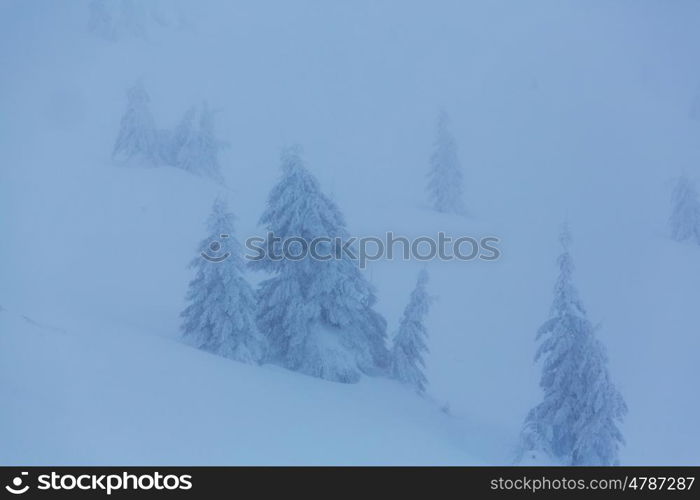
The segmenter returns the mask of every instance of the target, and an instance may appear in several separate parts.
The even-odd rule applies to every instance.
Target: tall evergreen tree
[[[186,111],[178,123],[172,131],[165,131],[162,143],[162,151],[161,155],[168,165],[178,166],[178,157],[185,148],[188,143],[195,140],[197,111],[195,106],[191,106]]]
[[[393,378],[413,388],[420,394],[424,393],[427,380],[423,372],[425,365],[423,357],[424,353],[428,352],[427,343],[427,330],[424,324],[424,319],[429,310],[430,298],[426,289],[428,278],[427,271],[422,270],[420,274],[415,288],[411,294],[409,302],[403,313],[398,331],[395,337],[391,354],[391,373]]]
[[[626,405],[610,378],[604,346],[594,335],[594,328],[589,320],[572,280],[573,264],[569,251],[570,239],[568,229],[564,228],[560,239],[564,250],[558,259],[559,276],[556,282],[550,317],[538,330],[538,339],[542,339],[535,360],[543,359],[543,372],[540,385],[544,392],[544,400],[529,412],[523,429],[520,455],[543,452],[555,461],[567,465],[614,465],[618,463],[618,451],[624,440],[618,426],[627,411]]]
[[[281,258],[286,240],[297,237],[308,246],[316,238],[347,238],[344,219],[336,204],[322,193],[318,182],[304,166],[298,148],[291,148],[282,154],[282,178],[270,193],[267,206],[259,222],[268,228],[267,254],[260,260],[251,262],[252,267],[274,273],[273,277],[262,283],[259,292],[258,325],[268,340],[270,361],[293,370],[325,379],[343,382],[356,382],[362,373],[373,375],[387,370],[388,354],[385,346],[386,322],[373,308],[376,301],[373,289],[362,275],[355,261],[341,252],[333,243],[321,245],[316,249],[322,256],[329,255],[332,259],[320,260],[307,256],[302,259]],[[300,246],[288,245],[288,255],[300,255]]]
[[[700,198],[694,184],[686,175],[682,175],[678,180],[673,192],[672,201],[673,207],[669,222],[672,238],[677,241],[690,241],[700,244]]]
[[[201,254],[194,258],[190,266],[196,270],[195,278],[190,282],[186,298],[189,304],[181,315],[183,322],[181,327],[184,338],[198,348],[243,362],[257,362],[262,359],[264,340],[257,328],[255,319],[256,303],[254,292],[242,274],[244,269],[241,247],[233,235],[234,216],[228,212],[226,204],[222,199],[217,199],[207,222],[208,237],[200,243]]]
[[[219,182],[223,182],[218,156],[220,152],[225,146],[225,142],[218,140],[215,135],[213,118],[214,112],[205,104],[200,108],[199,117],[195,116],[195,111],[192,107],[186,114],[174,133],[172,143],[174,165],[197,175],[208,177]]]
[[[155,164],[159,163],[159,152],[160,146],[154,120],[149,109],[150,97],[140,81],[127,90],[127,108],[121,120],[120,129],[112,154],[113,158],[124,161],[136,158]]]
[[[449,117],[445,111],[441,111],[438,117],[436,135],[430,160],[430,169],[428,173],[428,194],[434,208],[439,212],[460,214],[464,213],[463,194],[463,173],[458,159],[456,143],[449,129]]]

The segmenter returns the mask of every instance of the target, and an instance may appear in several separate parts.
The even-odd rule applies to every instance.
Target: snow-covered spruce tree
[[[174,133],[171,146],[174,165],[194,174],[211,178],[219,182],[223,182],[218,156],[221,150],[226,144],[215,137],[213,116],[214,112],[204,103],[197,117],[194,108],[188,111]]]
[[[197,111],[195,106],[191,106],[186,111],[178,123],[172,131],[168,130],[161,131],[162,136],[161,147],[161,156],[168,165],[177,166],[178,162],[178,156],[181,151],[185,150],[188,143],[195,140]]]
[[[304,259],[277,258],[283,256],[284,240],[299,238],[309,245],[315,238],[347,238],[344,218],[336,205],[321,192],[318,182],[304,166],[298,148],[290,148],[282,154],[282,178],[270,193],[267,206],[259,222],[268,228],[266,252],[262,259],[251,261],[251,267],[274,273],[273,277],[261,283],[258,295],[258,325],[268,341],[268,360],[292,370],[329,380],[344,382],[357,382],[362,373],[371,375],[386,372],[389,355],[386,348],[386,322],[373,308],[376,300],[372,286],[363,277],[355,260],[343,254],[339,247],[330,243],[319,245],[316,250],[321,257],[332,256],[330,260],[318,260],[307,255]],[[300,255],[301,244],[288,245],[287,257]]]
[[[618,451],[624,440],[618,426],[627,411],[626,405],[610,378],[604,346],[594,335],[594,330],[572,281],[573,263],[569,252],[570,240],[568,229],[564,228],[561,235],[563,251],[558,260],[560,272],[554,290],[554,298],[549,318],[538,330],[538,339],[542,339],[535,360],[543,359],[543,372],[540,385],[544,392],[543,401],[529,412],[522,432],[519,459],[523,460],[544,453],[550,460],[563,465],[614,465],[618,463]]]
[[[428,184],[427,189],[432,205],[437,212],[460,214],[464,213],[463,194],[463,176],[457,153],[457,147],[454,139],[449,129],[449,118],[446,112],[441,111],[438,118],[436,136],[430,161],[430,169],[428,173]]]
[[[673,239],[680,242],[685,241],[691,241],[700,244],[700,198],[694,184],[686,175],[682,175],[678,180],[674,189],[672,199],[672,213],[669,220],[671,235]]]
[[[243,362],[259,362],[263,357],[264,340],[257,328],[255,320],[256,303],[254,291],[243,276],[244,267],[241,247],[234,237],[233,229],[234,216],[228,212],[226,204],[222,199],[217,199],[207,222],[208,237],[200,243],[200,254],[191,261],[191,267],[196,270],[195,278],[190,282],[186,297],[188,305],[181,315],[183,319],[181,330],[186,341],[201,349]]]
[[[431,299],[427,292],[426,287],[428,279],[427,271],[422,270],[420,274],[415,288],[411,294],[409,302],[404,311],[400,323],[398,331],[395,337],[391,354],[391,374],[393,378],[413,388],[420,394],[424,393],[427,380],[423,372],[425,365],[423,355],[428,351],[427,344],[427,330],[424,324],[424,318],[428,312]]]
[[[149,108],[150,97],[140,81],[127,90],[127,108],[122,118],[119,133],[112,154],[113,158],[122,161],[137,159],[158,165],[160,147],[154,121]]]

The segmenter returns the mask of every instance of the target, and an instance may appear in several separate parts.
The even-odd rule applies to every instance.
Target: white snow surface
[[[626,439],[621,464],[700,464],[700,334],[700,246],[670,241],[667,225],[673,180],[683,171],[700,181],[700,124],[690,113],[700,85],[698,3],[686,1],[401,2],[397,1],[178,2],[185,22],[165,26],[151,21],[144,36],[104,41],[87,32],[88,2],[1,1],[0,5],[0,321],[0,464],[510,464],[525,413],[540,400],[539,367],[533,363],[536,329],[546,319],[556,275],[557,230],[565,219],[573,230],[574,280],[609,355],[611,373],[630,409],[622,427]],[[178,328],[192,260],[214,197],[223,191],[238,219],[238,240],[263,232],[256,224],[278,172],[280,148],[299,142],[310,169],[345,214],[352,234],[376,236],[390,230],[402,235],[495,235],[501,239],[502,258],[496,262],[429,262],[429,292],[437,298],[426,321],[430,336],[425,399],[389,379],[364,377],[359,384],[330,383],[271,366],[249,366],[198,351],[180,342]],[[173,127],[188,107],[205,100],[217,111],[217,134],[231,144],[221,157],[227,188],[174,168],[115,165],[109,158],[125,103],[125,89],[142,77],[159,127]],[[464,172],[466,216],[437,214],[429,208],[424,190],[438,107],[448,109]],[[365,272],[375,288],[392,336],[422,263],[399,260],[372,262]],[[250,273],[253,285],[267,275]]]

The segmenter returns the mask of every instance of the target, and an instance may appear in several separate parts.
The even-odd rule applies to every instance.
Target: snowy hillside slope
[[[212,356],[164,338],[121,331],[99,337],[39,326],[6,310],[0,316],[3,333],[0,342],[4,361],[0,369],[0,396],[4,402],[0,423],[14,432],[3,434],[0,463],[36,465],[133,463],[138,464],[382,464],[476,464],[482,462],[485,443],[472,443],[455,422],[430,403],[420,399],[394,382],[373,380],[355,384],[332,384],[279,369],[253,367]]]
[[[524,416],[539,399],[539,367],[533,364],[536,329],[546,319],[556,272],[557,228],[565,218],[573,230],[574,279],[610,357],[610,371],[630,409],[623,426],[622,464],[700,464],[700,362],[700,308],[700,247],[671,242],[666,228],[672,179],[683,171],[700,180],[700,123],[688,117],[699,84],[697,6],[691,2],[410,2],[278,2],[242,5],[224,1],[180,2],[187,22],[174,26],[152,25],[147,36],[105,41],[87,33],[87,2],[32,1],[0,1],[0,117],[0,401],[0,463],[509,463]],[[238,239],[263,232],[256,224],[278,173],[280,147],[301,142],[311,171],[347,217],[349,232],[359,235],[495,235],[501,239],[502,258],[496,262],[429,262],[429,292],[437,297],[428,317],[427,401],[386,380],[365,378],[357,385],[333,384],[271,367],[252,367],[204,354],[178,343],[179,317],[194,255],[213,198],[223,192],[238,218]],[[153,114],[160,127],[173,127],[188,107],[206,100],[215,110],[218,135],[231,144],[222,156],[226,188],[170,167],[146,168],[115,165],[110,158],[129,86],[140,77],[151,95]],[[467,216],[440,215],[429,210],[423,190],[438,106],[449,109],[465,175]],[[377,290],[378,306],[393,334],[422,263],[396,260],[371,263],[365,273]],[[254,285],[267,275],[249,273]],[[437,410],[449,402],[451,417]]]

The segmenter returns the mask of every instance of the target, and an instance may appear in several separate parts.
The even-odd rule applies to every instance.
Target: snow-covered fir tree
[[[423,372],[425,365],[423,357],[424,353],[428,352],[427,343],[427,330],[424,324],[424,319],[429,309],[431,299],[426,290],[428,275],[426,270],[421,270],[416,286],[411,294],[409,302],[404,311],[400,323],[398,331],[394,339],[391,355],[391,374],[393,378],[411,387],[421,394],[425,391],[427,380]]]
[[[460,214],[464,213],[463,192],[463,175],[457,153],[457,147],[454,138],[449,130],[449,117],[445,111],[441,111],[438,117],[436,135],[430,160],[430,168],[428,174],[428,195],[433,206],[438,212]]]
[[[256,303],[254,291],[243,276],[244,266],[241,247],[234,237],[234,216],[228,212],[227,205],[223,199],[217,199],[207,222],[208,237],[201,242],[198,254],[190,264],[197,271],[194,279],[190,282],[186,297],[188,305],[181,315],[183,322],[181,327],[184,338],[190,343],[201,349],[243,362],[258,362],[262,359],[264,351],[264,340],[257,328],[255,319]]]
[[[197,117],[193,107],[188,111],[176,129],[172,136],[171,152],[173,165],[197,175],[211,178],[219,182],[223,182],[223,177],[221,171],[218,157],[221,150],[225,147],[226,143],[216,138],[214,127],[214,112],[205,103],[201,108]]]
[[[146,38],[146,27],[145,27],[147,15],[146,13],[147,5],[143,0],[121,0],[119,24],[118,28],[121,36],[128,35],[138,38]]]
[[[691,119],[700,121],[700,86],[696,91],[695,96],[691,104],[689,115]]]
[[[671,237],[678,242],[689,241],[700,244],[700,198],[692,180],[683,174],[678,180],[674,189],[672,199],[672,212],[669,221],[671,233]]]
[[[153,164],[159,164],[160,146],[154,120],[149,108],[150,98],[142,82],[140,81],[127,90],[127,108],[121,119],[120,129],[115,144],[112,155],[116,160],[125,161],[136,159]]]
[[[268,341],[268,360],[292,370],[333,381],[356,382],[363,373],[371,375],[386,372],[389,354],[386,347],[386,322],[373,308],[376,300],[373,288],[362,275],[355,260],[339,251],[339,247],[330,243],[319,245],[317,251],[320,256],[331,256],[331,260],[277,258],[283,255],[284,240],[300,237],[307,245],[316,238],[346,238],[345,221],[337,205],[322,193],[317,180],[304,166],[298,148],[290,148],[282,154],[282,178],[270,193],[267,206],[259,222],[268,228],[266,256],[250,263],[253,268],[270,272],[275,275],[261,284],[258,294],[258,325]],[[288,245],[288,255],[299,255],[301,246]]]
[[[540,383],[544,393],[543,401],[529,412],[523,429],[519,460],[526,460],[532,455],[544,455],[556,463],[567,465],[614,465],[618,463],[619,448],[624,442],[619,426],[627,410],[626,404],[613,383],[609,374],[604,346],[595,336],[595,329],[589,320],[572,280],[573,264],[569,250],[571,238],[565,226],[561,235],[563,250],[558,259],[559,275],[554,288],[554,297],[549,319],[539,328],[538,337],[541,341],[535,360],[543,359],[543,372]]]

